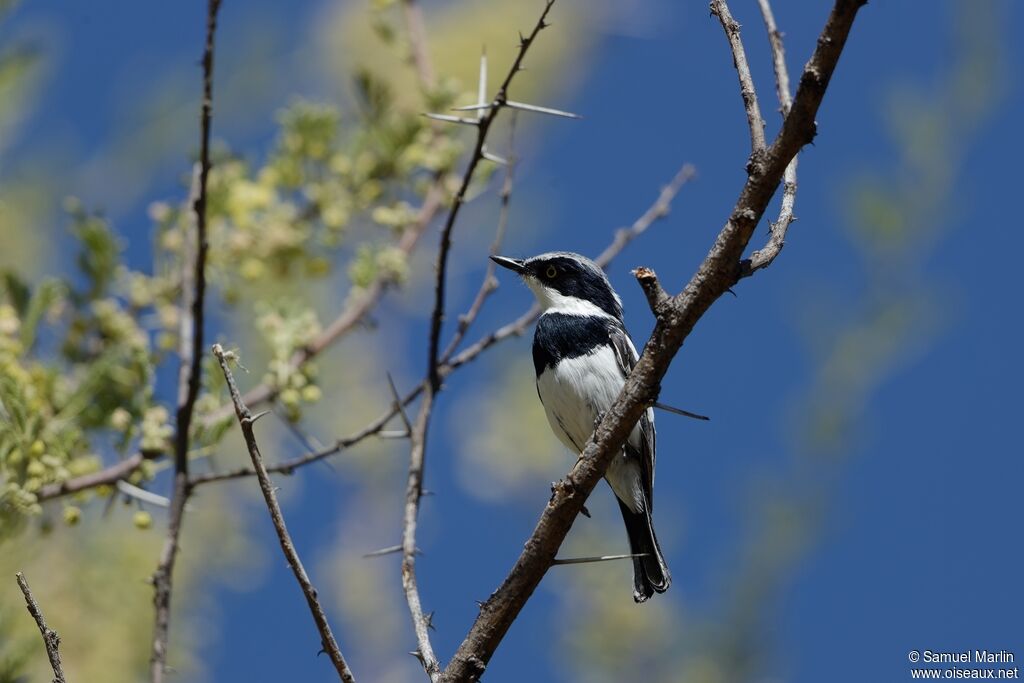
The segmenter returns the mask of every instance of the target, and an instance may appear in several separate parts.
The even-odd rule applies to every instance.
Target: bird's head
[[[567,252],[550,252],[526,259],[517,259],[499,256],[490,257],[496,264],[518,273],[533,292],[542,308],[546,311],[580,315],[607,315],[621,321],[623,315],[621,301],[612,288],[602,269],[589,259],[578,254]]]

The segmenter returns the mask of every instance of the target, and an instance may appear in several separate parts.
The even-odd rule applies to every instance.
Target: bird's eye
[[[546,270],[545,274],[548,279],[552,279],[555,278],[558,272],[556,267],[553,265],[549,265]]]

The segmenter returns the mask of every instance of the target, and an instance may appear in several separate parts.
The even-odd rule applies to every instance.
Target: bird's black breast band
[[[532,350],[536,375],[539,377],[546,367],[554,367],[561,359],[579,357],[591,353],[596,346],[610,344],[610,327],[619,324],[614,320],[601,316],[584,316],[559,313],[546,313],[539,319],[535,333]]]

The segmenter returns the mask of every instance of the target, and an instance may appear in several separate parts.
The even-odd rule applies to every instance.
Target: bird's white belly
[[[589,355],[563,360],[554,367],[546,367],[537,380],[537,388],[552,430],[562,443],[574,453],[581,454],[593,432],[596,419],[609,409],[621,390],[625,380],[619,368],[614,352],[609,346],[597,346]],[[623,453],[615,457],[607,470],[606,478],[618,497],[637,512],[642,506],[639,464],[629,459]],[[640,448],[640,428],[636,425],[627,439],[632,446]]]

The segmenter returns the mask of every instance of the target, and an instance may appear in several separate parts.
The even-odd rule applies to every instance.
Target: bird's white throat
[[[589,316],[612,318],[608,313],[592,302],[576,297],[565,295],[553,288],[545,285],[536,278],[528,275],[524,281],[534,294],[539,304],[544,312],[560,313],[568,315]]]

